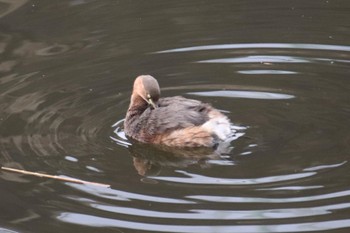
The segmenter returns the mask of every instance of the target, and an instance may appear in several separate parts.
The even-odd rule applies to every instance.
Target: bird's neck
[[[128,110],[128,114],[131,113],[132,115],[137,114],[141,114],[147,109],[148,105],[148,104],[141,96],[133,94],[131,97],[130,105],[129,106]]]
[[[142,99],[142,97],[133,94],[131,98],[131,100],[126,116],[124,124],[124,128],[127,135],[133,137],[138,134],[138,133],[141,128],[141,117],[140,117],[148,107],[148,103]]]

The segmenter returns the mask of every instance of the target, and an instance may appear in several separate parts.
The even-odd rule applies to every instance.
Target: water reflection
[[[193,204],[194,202],[189,200],[170,198],[165,197],[148,195],[144,193],[136,193],[124,191],[116,189],[112,189],[94,186],[83,185],[79,185],[72,183],[67,183],[67,185],[75,189],[89,194],[106,200],[127,201],[136,201],[134,200],[145,202],[143,201],[155,203],[178,204]],[[76,199],[75,195],[74,197],[67,197],[71,199]]]
[[[130,148],[130,152],[133,157],[133,164],[138,173],[143,176],[153,176],[158,175],[163,167],[185,168],[192,165],[198,165],[203,168],[208,166],[208,160],[215,159],[220,159],[220,153],[210,148],[181,149],[177,148],[172,148],[163,146],[159,146],[141,145],[135,142]],[[225,149],[228,154],[231,149],[228,144]]]
[[[308,202],[322,200],[327,200],[335,198],[344,197],[349,197],[350,195],[350,190],[344,190],[346,191],[342,191],[324,194],[319,195],[299,197],[283,198],[271,198],[249,197],[239,197],[229,196],[225,197],[221,196],[209,196],[197,195],[189,196],[186,198],[203,201],[218,203],[222,202],[225,203],[293,203]]]
[[[341,210],[345,210],[350,208],[350,203],[346,203],[306,208],[275,209],[253,210],[211,210],[189,209],[188,212],[183,213],[171,212],[165,212],[122,207],[118,206],[119,207],[113,206],[94,203],[90,203],[90,206],[97,209],[113,213],[123,214],[135,216],[156,218],[160,219],[164,218],[169,219],[182,219],[186,220],[190,219],[213,220],[242,220],[259,219],[263,220],[274,219],[299,218],[310,216],[314,216],[331,214],[332,211]]]
[[[282,99],[290,99],[295,98],[295,96],[286,94],[274,93],[263,92],[247,91],[238,91],[228,90],[225,90],[221,91],[217,91],[197,92],[192,92],[186,93],[190,95],[204,96],[209,97],[213,96],[218,97],[241,98],[254,99],[277,100]]]
[[[283,75],[298,74],[298,73],[294,71],[280,70],[242,70],[237,72],[242,74],[259,75],[271,75],[269,74]]]
[[[263,225],[245,225],[241,224],[224,226],[226,225],[209,225],[205,226],[201,225],[192,226],[167,224],[166,226],[159,224],[153,224],[131,221],[126,221],[108,218],[105,218],[75,213],[63,213],[57,217],[60,220],[68,223],[86,225],[94,227],[106,227],[125,228],[139,230],[143,230],[155,232],[178,232],[185,233],[220,232],[224,233],[241,232],[257,232],[261,233],[274,232],[305,232],[338,229],[350,227],[350,220],[345,219],[343,220],[339,220],[319,222],[313,222],[293,224]]]
[[[0,228],[0,231],[4,233],[18,233],[18,232],[7,229],[3,228]]]
[[[212,50],[245,49],[291,49],[295,50],[299,49],[308,50],[326,50],[333,51],[350,52],[350,46],[342,45],[320,44],[312,44],[290,43],[247,43],[245,44],[224,44],[210,45],[198,46],[182,48],[159,51],[156,53],[163,53],[186,52],[199,51],[208,50]]]
[[[29,1],[27,0],[1,0],[0,3],[1,10],[0,13],[0,18],[4,17],[5,15],[9,14],[14,11],[21,7],[22,6]]]
[[[166,181],[171,182],[184,183],[199,184],[222,185],[246,185],[272,183],[286,181],[291,180],[300,179],[312,176],[316,174],[315,172],[307,172],[296,174],[292,174],[282,175],[271,177],[248,178],[240,179],[228,179],[216,177],[211,177],[203,176],[196,174],[192,174],[182,171],[177,171],[187,177],[154,177],[153,179]]]
[[[36,54],[40,56],[52,56],[57,55],[63,53],[70,50],[69,46],[65,45],[62,45],[56,44],[48,47],[43,48],[36,51]]]
[[[350,229],[349,214],[349,124],[349,74],[350,48],[347,42],[349,14],[347,1],[304,2],[288,1],[265,2],[233,1],[229,2],[207,1],[199,3],[192,1],[154,2],[73,0],[69,1],[40,1],[0,0],[0,159],[1,165],[110,184],[110,189],[31,177],[0,171],[1,197],[0,208],[4,214],[0,218],[0,231],[35,232],[184,232],[346,232]],[[135,143],[124,136],[121,120],[111,127],[119,119],[123,119],[128,105],[133,78],[140,73],[149,73],[159,77],[163,96],[186,95],[210,103],[225,111],[234,124],[235,138],[229,145],[230,153],[214,154],[210,151],[187,151],[151,147]]]
[[[198,61],[198,63],[263,63],[261,64],[270,63],[306,63],[310,62],[309,60],[296,57],[286,56],[245,56],[247,57],[230,58],[214,59]]]

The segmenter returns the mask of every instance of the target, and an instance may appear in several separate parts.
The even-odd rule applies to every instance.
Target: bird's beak
[[[154,101],[150,98],[147,99],[148,104],[150,104],[155,110],[157,107],[157,105],[153,102]]]

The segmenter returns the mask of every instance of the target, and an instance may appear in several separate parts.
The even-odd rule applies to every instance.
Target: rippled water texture
[[[183,233],[282,232],[308,232],[347,233],[350,229],[350,79],[350,2],[345,0],[333,1],[94,1],[87,0],[52,1],[0,0],[0,162],[2,166],[107,184],[110,188],[81,184],[0,171],[0,232],[179,232]],[[123,121],[129,102],[133,80],[138,74],[152,74],[159,80],[163,96],[179,95],[208,102],[225,113],[233,122],[234,137],[224,153],[212,154],[205,150],[173,150],[141,145],[126,139],[123,129]]]

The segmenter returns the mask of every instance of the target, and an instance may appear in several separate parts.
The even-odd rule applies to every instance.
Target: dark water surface
[[[86,0],[52,1],[0,0],[0,162],[3,166],[109,184],[111,188],[78,184],[0,171],[0,232],[179,232],[183,233],[282,232],[349,232],[350,228],[350,1],[264,1],[94,1]],[[181,95],[209,102],[226,113],[234,123],[236,138],[232,143],[233,151],[222,157],[202,157],[198,155],[181,155],[136,145],[125,139],[121,125],[127,109],[133,80],[138,74],[153,74],[160,82],[163,96]]]

